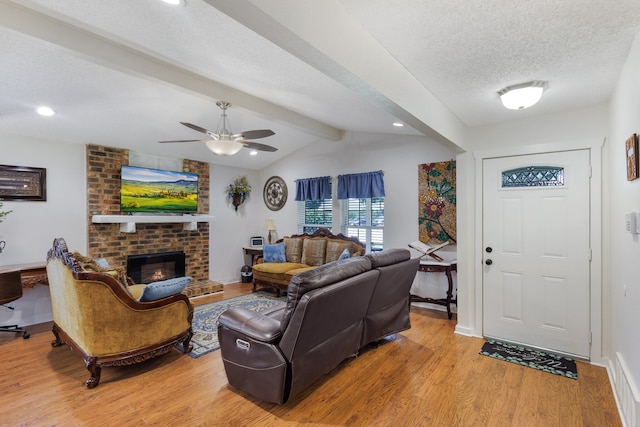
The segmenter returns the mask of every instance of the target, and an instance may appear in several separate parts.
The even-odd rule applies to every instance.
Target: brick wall
[[[136,233],[120,233],[120,224],[95,224],[90,221],[93,214],[108,215],[120,215],[120,170],[122,165],[128,165],[129,150],[92,145],[87,145],[87,192],[88,256],[95,258],[106,258],[111,266],[126,266],[127,255],[134,255],[175,251],[184,251],[186,255],[186,275],[194,277],[194,281],[209,279],[209,223],[198,223],[197,231],[184,231],[183,224],[141,223],[136,224]],[[183,160],[183,171],[199,174],[198,189],[198,214],[209,214],[209,163],[190,160]]]

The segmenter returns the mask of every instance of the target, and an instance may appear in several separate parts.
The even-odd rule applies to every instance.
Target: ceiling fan
[[[234,134],[227,128],[227,109],[232,106],[229,102],[223,101],[219,101],[215,104],[222,109],[222,114],[218,128],[216,132],[214,132],[191,123],[181,122],[180,123],[194,130],[207,134],[212,139],[198,140],[181,140],[159,141],[159,143],[204,142],[213,153],[221,156],[234,155],[243,148],[247,148],[255,150],[273,152],[277,151],[277,148],[264,144],[247,141],[249,139],[256,139],[271,136],[275,134],[272,130],[253,130],[240,133]]]

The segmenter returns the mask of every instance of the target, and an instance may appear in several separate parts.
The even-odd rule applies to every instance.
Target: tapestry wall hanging
[[[438,244],[448,241],[452,244],[456,244],[456,162],[452,161],[423,164],[418,166],[418,213],[419,241],[428,244]]]

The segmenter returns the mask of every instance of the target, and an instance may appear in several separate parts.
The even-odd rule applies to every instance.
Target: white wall
[[[64,237],[72,250],[87,251],[86,204],[86,182],[85,149],[83,145],[31,140],[8,135],[0,135],[1,164],[18,166],[41,167],[46,168],[47,202],[25,201],[4,201],[4,208],[13,210],[0,225],[0,239],[7,242],[4,252],[0,256],[0,266],[27,263],[45,263],[47,252],[55,237]],[[45,322],[52,319],[48,288],[39,285],[33,289],[26,289],[22,298],[10,304],[16,308],[13,312],[0,307],[0,324],[15,323],[26,325]]]
[[[385,248],[397,247],[406,248],[408,242],[418,239],[418,226],[417,222],[418,210],[418,165],[431,162],[448,161],[455,158],[455,154],[447,148],[424,137],[386,135],[363,133],[347,133],[341,141],[336,142],[322,141],[299,151],[261,171],[261,180],[263,184],[270,176],[279,175],[286,181],[289,192],[289,200],[283,209],[277,212],[271,212],[262,204],[263,216],[274,218],[277,227],[279,237],[297,233],[296,221],[297,209],[295,199],[295,179],[323,176],[330,176],[334,178],[341,174],[369,172],[379,170],[384,171],[385,189],[385,219],[384,242]],[[339,232],[339,225],[334,217],[334,232]],[[334,207],[339,206],[334,199]]]
[[[628,366],[629,381],[635,384],[636,392],[640,386],[640,341],[637,328],[640,323],[640,272],[635,269],[640,258],[640,235],[631,235],[625,231],[625,213],[632,211],[640,211],[640,180],[626,181],[625,142],[633,133],[640,133],[640,46],[640,35],[636,39],[621,75],[611,102],[611,130],[609,158],[610,179],[609,184],[609,215],[610,249],[609,253],[610,277],[604,278],[610,288],[611,320],[611,358],[618,354]]]
[[[210,278],[223,284],[240,281],[240,270],[243,265],[251,263],[249,258],[244,256],[242,248],[249,245],[250,236],[257,236],[266,234],[261,228],[265,220],[259,213],[264,205],[262,201],[262,185],[258,177],[258,173],[253,171],[216,165],[211,165],[210,172],[210,214],[216,217],[210,228]],[[225,191],[229,184],[242,175],[246,175],[252,188],[251,196],[238,208],[237,213],[227,199]]]

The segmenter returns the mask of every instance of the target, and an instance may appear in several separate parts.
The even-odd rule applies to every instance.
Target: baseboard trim
[[[640,393],[630,374],[627,366],[621,353],[616,352],[614,360],[610,360],[607,369],[619,412],[623,425],[631,427],[637,427],[640,420]]]

